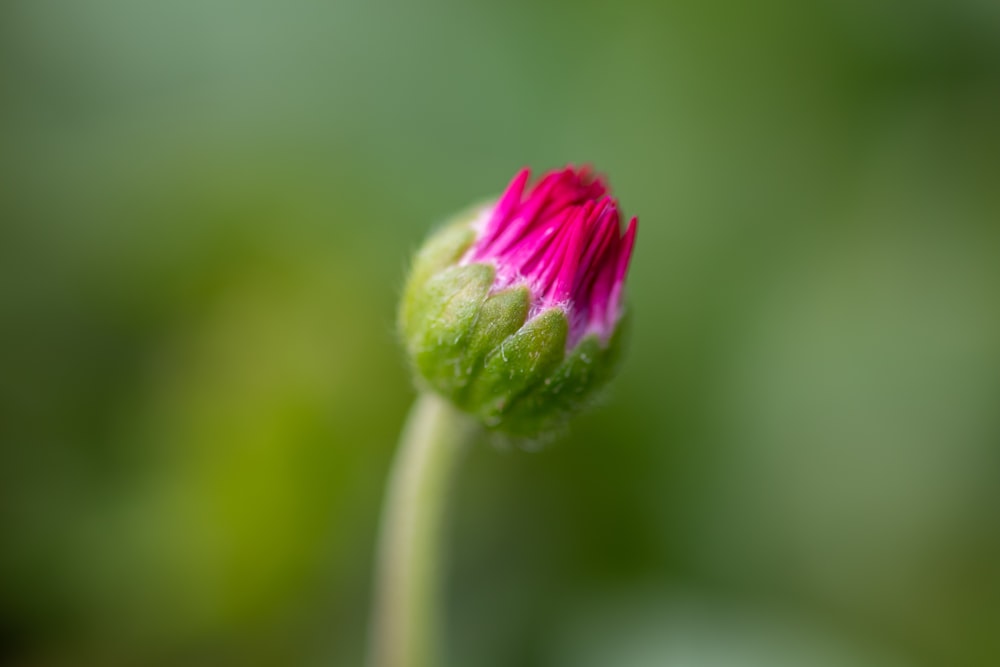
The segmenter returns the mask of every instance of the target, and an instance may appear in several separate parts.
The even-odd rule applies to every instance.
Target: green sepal
[[[560,431],[572,416],[589,407],[600,395],[601,391],[618,369],[627,335],[629,316],[624,316],[606,346],[596,335],[587,335],[567,355],[562,364],[541,383],[519,397],[509,408],[504,420],[504,430],[513,436],[534,437],[540,433]]]
[[[505,339],[486,357],[483,369],[471,384],[465,408],[477,414],[489,428],[505,427],[505,412],[521,394],[544,380],[564,360],[568,323],[565,313],[560,308],[553,308],[543,312],[530,320],[513,335]]]
[[[494,269],[488,264],[470,264],[445,269],[427,281],[414,303],[414,317],[404,335],[411,358],[419,373],[430,386],[452,399],[468,382],[468,377],[471,370],[465,360],[468,344],[481,309],[488,296],[494,277]]]
[[[524,324],[528,314],[530,303],[530,292],[526,287],[522,286],[500,291],[490,296],[484,303],[468,340],[468,346],[464,356],[464,363],[467,370],[467,378],[471,384],[485,366],[488,355],[498,349],[505,339],[515,334]],[[454,398],[461,407],[466,404],[467,391],[462,391]]]
[[[398,315],[400,329],[405,331],[412,325],[415,313],[422,301],[423,291],[428,281],[439,272],[457,263],[475,239],[475,232],[470,223],[478,215],[480,207],[463,212],[430,236],[414,257],[402,298]]]

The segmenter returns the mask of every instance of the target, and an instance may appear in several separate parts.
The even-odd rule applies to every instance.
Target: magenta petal
[[[608,321],[615,321],[620,317],[621,301],[625,280],[630,262],[637,231],[637,220],[634,216],[630,222],[616,259],[615,276],[608,304],[606,317]]]
[[[630,221],[620,249],[616,267],[615,278],[616,284],[620,284],[624,282],[629,266],[637,232],[638,219],[634,216]]]
[[[496,268],[495,290],[517,283],[526,284],[531,291],[533,313],[555,306],[565,308],[571,324],[568,346],[573,348],[583,335],[594,332],[607,342],[620,316],[623,288],[636,236],[637,220],[632,218],[623,237],[617,202],[610,197],[606,181],[585,167],[577,169],[570,167],[547,173],[525,194],[530,172],[526,168],[518,172],[492,210],[489,219],[463,261],[492,263]]]
[[[531,172],[526,168],[521,170],[513,180],[504,194],[495,207],[495,217],[505,220],[509,218],[510,214],[513,210],[520,203],[523,193]]]
[[[584,242],[586,228],[584,224],[577,224],[571,228],[566,246],[566,251],[562,258],[562,264],[555,278],[550,295],[550,298],[560,302],[569,299],[573,292],[575,279],[580,261]],[[581,212],[580,218],[582,219],[586,216]]]

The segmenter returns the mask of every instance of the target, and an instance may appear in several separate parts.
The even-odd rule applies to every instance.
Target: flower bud
[[[478,418],[489,428],[514,436],[535,437],[561,427],[572,415],[587,406],[615,372],[620,354],[624,314],[623,289],[636,234],[637,220],[633,217],[623,235],[618,207],[602,177],[569,167],[546,174],[525,194],[530,172],[523,169],[496,202],[464,212],[430,237],[415,258],[401,304],[399,319],[403,341],[419,381]]]

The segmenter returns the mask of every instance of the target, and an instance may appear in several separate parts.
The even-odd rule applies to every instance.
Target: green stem
[[[381,521],[372,625],[370,667],[441,667],[437,643],[440,622],[439,547],[446,497],[452,471],[463,448],[478,432],[477,424],[441,397],[428,392],[420,395],[412,409],[401,439],[387,487]]]

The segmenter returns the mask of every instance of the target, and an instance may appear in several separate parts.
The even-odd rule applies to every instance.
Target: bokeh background
[[[409,255],[432,225],[470,202],[499,191],[522,164],[541,170],[588,161],[609,174],[626,211],[642,220],[630,286],[635,318],[631,355],[605,407],[579,420],[569,437],[537,453],[477,446],[463,464],[448,543],[451,664],[460,667],[948,667],[1000,665],[1000,4],[993,0],[855,0],[480,2],[5,0],[0,15],[0,664],[21,667],[361,665],[378,505],[395,438],[413,394],[393,333],[394,305]]]

